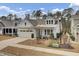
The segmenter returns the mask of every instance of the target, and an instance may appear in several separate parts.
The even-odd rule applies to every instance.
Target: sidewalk
[[[13,45],[9,45],[11,46],[20,48],[27,49],[31,49],[37,51],[45,52],[48,53],[52,53],[60,55],[69,56],[79,56],[79,53],[71,52],[58,50],[56,49],[51,49],[39,47],[30,46],[26,45],[28,46],[19,44],[15,44]]]

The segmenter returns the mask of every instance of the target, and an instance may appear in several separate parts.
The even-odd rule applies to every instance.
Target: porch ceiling
[[[53,25],[37,25],[36,28],[55,28],[57,26]]]

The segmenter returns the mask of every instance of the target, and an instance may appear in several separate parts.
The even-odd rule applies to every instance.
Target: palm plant
[[[38,20],[39,18],[42,14],[42,11],[41,10],[37,10],[34,15]]]
[[[63,18],[65,18],[65,23],[62,25],[65,25],[66,29],[65,27],[67,33],[68,32],[70,31],[70,22],[71,24],[70,19],[73,14],[73,11],[75,11],[71,8],[66,8],[68,9],[64,9],[62,13]]]
[[[79,15],[79,10],[77,10],[75,14],[75,15]]]
[[[2,16],[0,17],[2,20],[6,20],[6,16]]]
[[[10,14],[6,17],[8,17],[8,20],[12,20],[13,14]]]
[[[45,13],[43,16],[43,19],[46,19],[47,15]]]

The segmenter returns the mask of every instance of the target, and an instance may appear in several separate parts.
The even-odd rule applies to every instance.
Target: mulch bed
[[[31,39],[18,43],[19,44],[28,45],[33,46],[46,47],[50,44],[51,40],[38,40],[34,39],[36,40],[29,40]]]
[[[62,48],[58,48],[48,47],[48,44],[44,42],[44,41],[43,39],[42,43],[37,43],[37,41],[35,40],[28,40],[18,43],[19,44],[27,45],[40,47],[48,48],[53,49],[51,48],[55,49],[62,50],[66,51],[75,52],[79,53],[79,45],[75,44],[71,44],[71,46],[74,48],[70,49]],[[49,42],[51,41],[50,39]],[[41,42],[40,40],[39,42]]]

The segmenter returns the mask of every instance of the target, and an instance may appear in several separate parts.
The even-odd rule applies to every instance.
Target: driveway
[[[14,44],[27,40],[27,38],[15,37],[17,38],[14,38],[6,40],[0,41],[0,50],[1,50],[6,47],[10,45]]]

